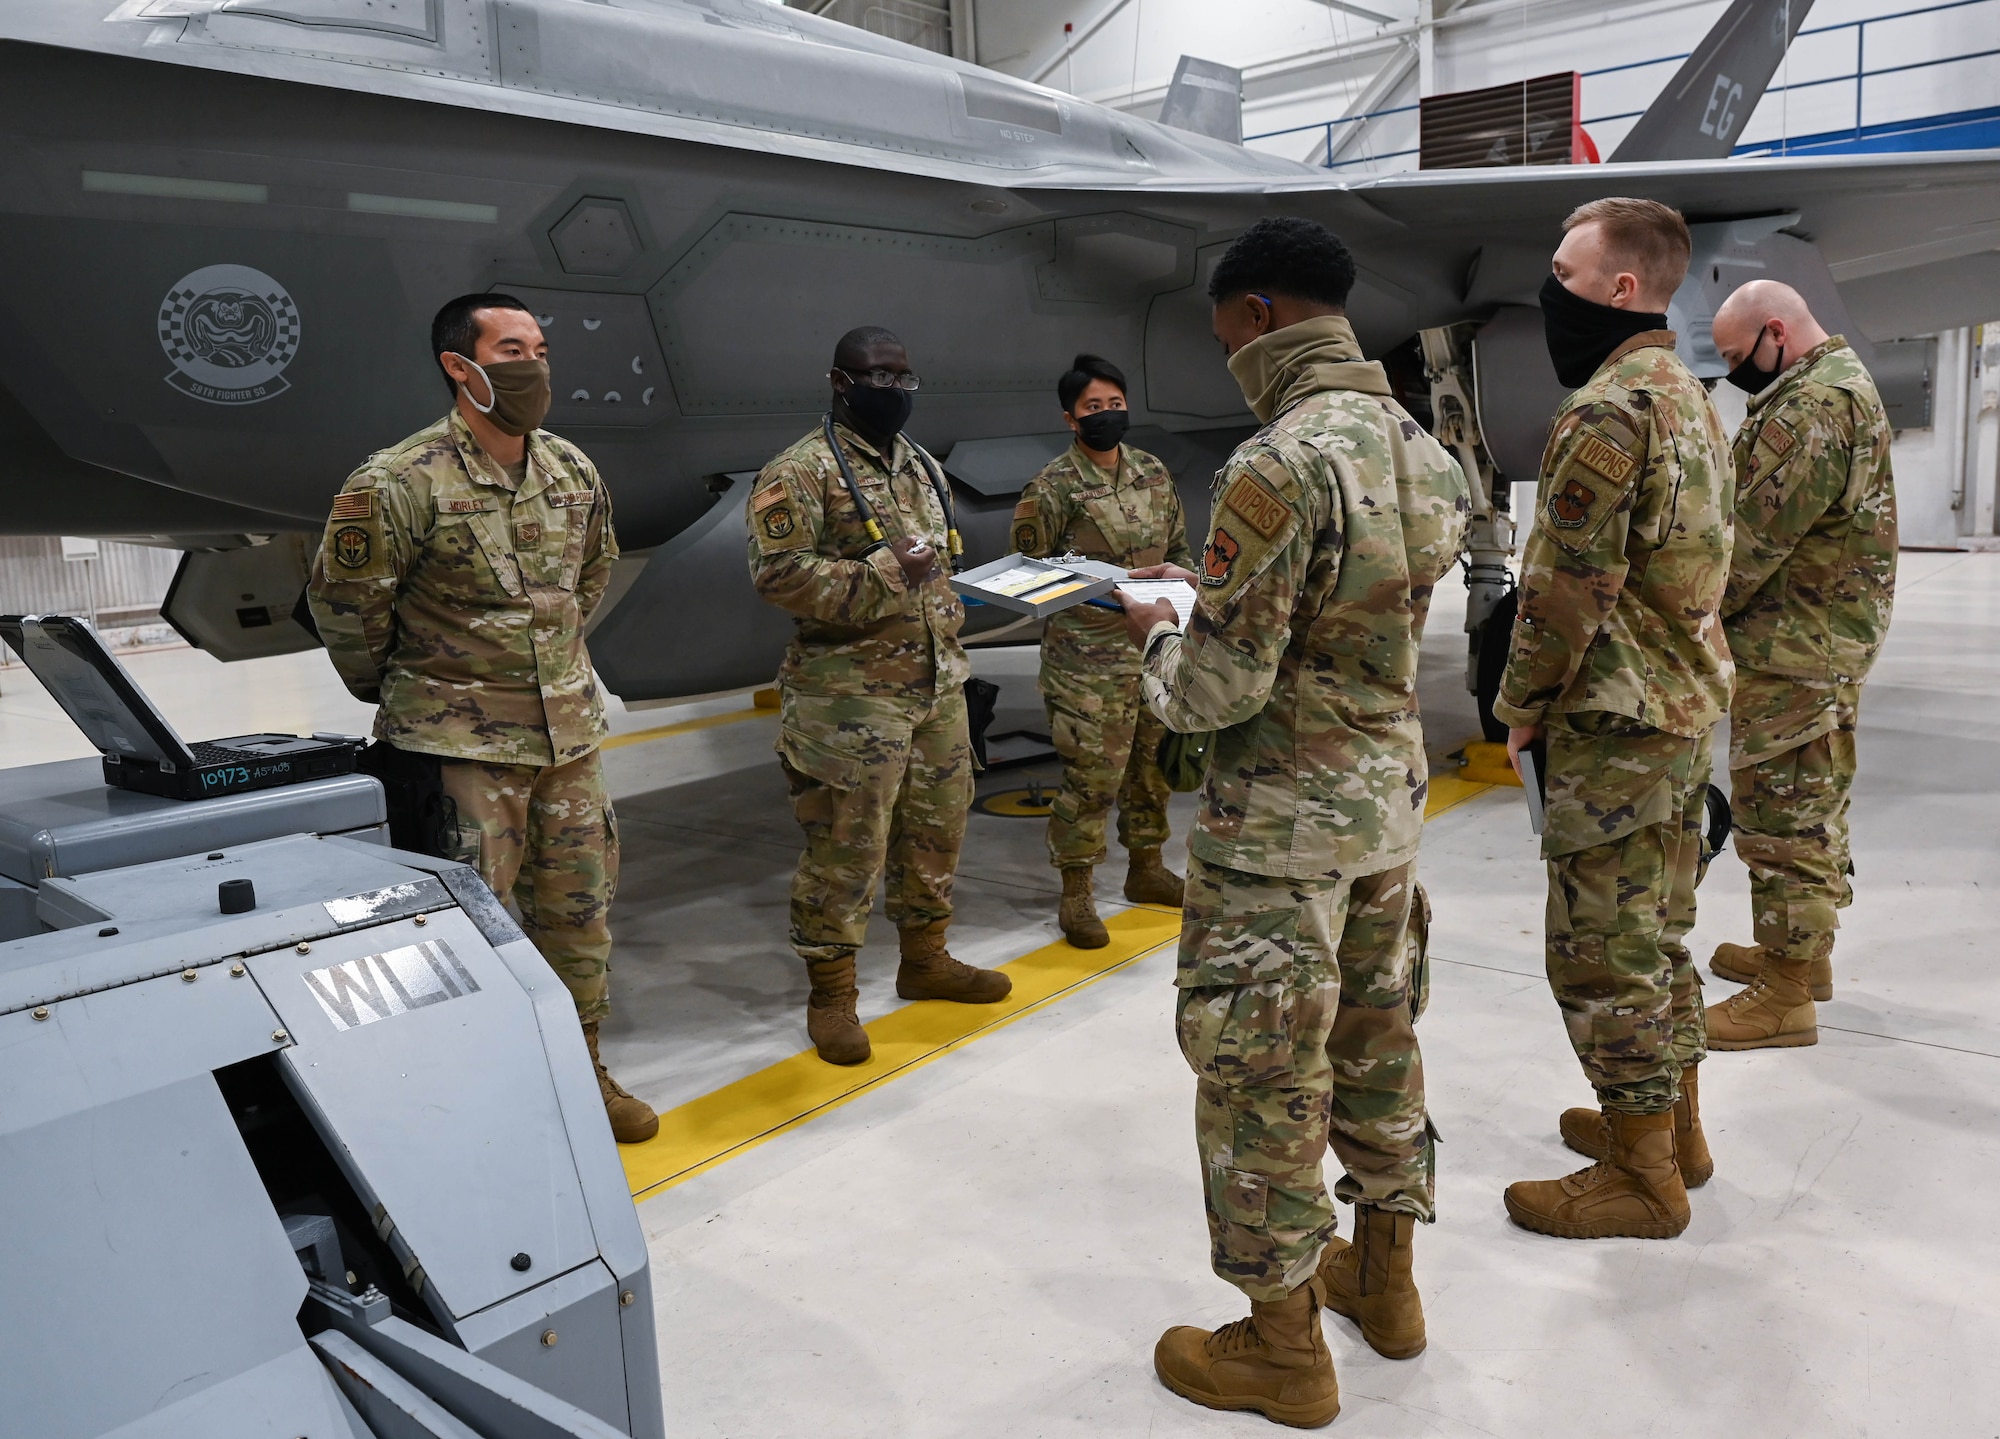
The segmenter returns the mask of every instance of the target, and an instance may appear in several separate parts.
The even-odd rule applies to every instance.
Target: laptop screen
[[[177,770],[195,766],[192,752],[85,621],[71,616],[0,616],[0,634],[89,739],[104,755],[145,760]]]

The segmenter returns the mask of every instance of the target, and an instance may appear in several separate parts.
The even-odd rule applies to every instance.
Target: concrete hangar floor
[[[1134,910],[1114,921],[1113,947],[1087,955],[1060,944],[1039,821],[974,814],[963,861],[954,948],[969,961],[1012,965],[1017,997],[1000,1015],[895,999],[893,939],[880,917],[862,968],[878,1058],[856,1073],[801,1056],[804,976],[784,945],[786,884],[799,846],[770,749],[775,717],[739,699],[620,715],[609,759],[625,852],[607,1059],[666,1118],[659,1140],[623,1151],[652,1251],[670,1430],[712,1436],[1201,1435],[1274,1432],[1257,1416],[1211,1414],[1167,1394],[1151,1376],[1150,1347],[1165,1325],[1236,1319],[1240,1297],[1209,1273],[1191,1133],[1192,1081],[1170,1035],[1173,916]],[[1431,1346],[1413,1362],[1377,1358],[1343,1320],[1328,1320],[1345,1406],[1332,1432],[1381,1435],[1989,1436],[2000,1432],[2000,1229],[2000,1026],[1994,977],[2000,886],[2000,556],[1906,553],[1890,646],[1866,694],[1854,833],[1858,877],[1817,1048],[1714,1055],[1704,1071],[1704,1112],[1718,1167],[1680,1240],[1565,1242],[1514,1229],[1499,1203],[1504,1183],[1578,1167],[1554,1132],[1558,1110],[1590,1099],[1541,978],[1541,872],[1517,790],[1440,782],[1420,864],[1435,907],[1433,1001],[1421,1029],[1439,1145],[1439,1222],[1417,1238]],[[229,668],[180,650],[132,657],[130,667],[185,733],[355,727],[365,722],[317,653]],[[1474,726],[1460,683],[1462,592],[1441,591],[1422,678],[1436,774]],[[0,751],[14,764],[75,755],[83,743],[19,668],[0,673]],[[1748,940],[1747,883],[1732,854],[1710,870],[1693,947]],[[983,654],[977,668],[1003,686],[997,730],[1039,725],[1032,650]],[[1020,787],[1034,770],[992,773],[981,791]],[[1123,869],[1115,851],[1099,891],[1110,902]]]

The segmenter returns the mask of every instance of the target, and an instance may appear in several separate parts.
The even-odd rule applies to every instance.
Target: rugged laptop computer
[[[353,772],[359,740],[342,736],[255,734],[187,744],[153,705],[87,622],[71,616],[0,616],[0,634],[102,754],[105,782],[125,789],[172,798],[193,799],[291,784]]]

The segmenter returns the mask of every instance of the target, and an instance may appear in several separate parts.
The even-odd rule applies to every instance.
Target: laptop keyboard
[[[248,752],[208,741],[192,742],[190,747],[197,763],[201,764],[220,763],[240,763]]]

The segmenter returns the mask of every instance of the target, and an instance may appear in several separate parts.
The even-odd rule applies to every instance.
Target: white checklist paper
[[[1196,596],[1194,588],[1183,580],[1175,579],[1139,580],[1127,579],[1119,582],[1118,589],[1132,599],[1147,602],[1165,600],[1173,605],[1180,625],[1184,630],[1189,624]]]

